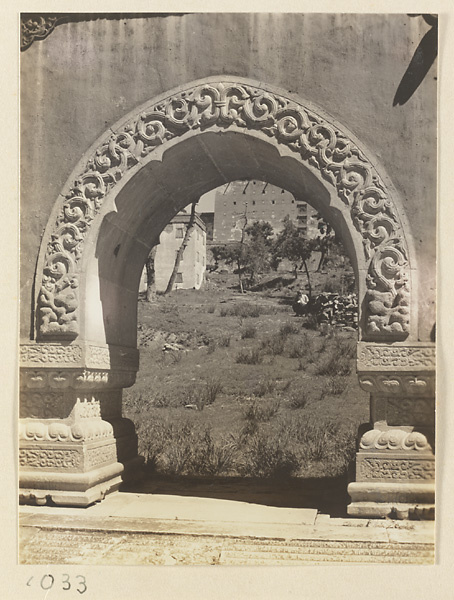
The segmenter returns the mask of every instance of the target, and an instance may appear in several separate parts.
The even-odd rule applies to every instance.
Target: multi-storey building
[[[306,202],[297,201],[291,193],[283,189],[261,181],[251,180],[253,181],[236,181],[228,183],[216,190],[215,200],[213,239],[214,243],[226,243],[240,240],[245,224],[249,225],[256,221],[265,221],[271,224],[275,232],[282,230],[285,217],[290,217],[306,236],[310,235],[311,228],[316,227],[314,218],[315,212]]]

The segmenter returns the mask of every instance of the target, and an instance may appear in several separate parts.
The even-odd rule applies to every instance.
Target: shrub
[[[252,349],[245,349],[239,352],[235,358],[235,362],[241,364],[256,365],[262,363],[264,358],[264,352],[259,348],[254,348]]]
[[[241,334],[241,338],[244,339],[251,339],[256,337],[257,330],[255,326],[247,326],[242,329]]]
[[[160,309],[163,313],[167,314],[171,313],[177,316],[178,316],[179,312],[178,305],[177,303],[164,303],[160,305]]]
[[[285,350],[285,337],[279,335],[277,336],[269,336],[262,339],[260,349],[266,354],[270,354],[273,356],[282,355]]]
[[[218,343],[219,347],[229,347],[230,345],[231,340],[231,336],[229,335],[223,335],[218,339]]]
[[[209,354],[214,353],[217,347],[217,343],[216,340],[210,339],[208,342],[207,349],[207,353]]]
[[[265,381],[260,381],[258,385],[254,390],[254,395],[258,397],[262,397],[275,391],[276,383],[273,379],[269,379]]]
[[[234,316],[242,318],[256,318],[263,314],[266,314],[267,310],[263,307],[256,304],[239,303],[229,307],[223,307],[220,312],[220,316],[224,317],[227,316]]]
[[[256,400],[246,406],[243,410],[243,414],[246,420],[250,421],[261,422],[266,422],[270,421],[272,417],[276,415],[280,407],[280,400],[271,400],[267,402],[263,401],[257,402]]]
[[[326,394],[326,390],[316,390],[312,388],[308,389],[301,389],[294,390],[289,397],[289,403],[292,409],[302,409],[309,403],[313,404],[319,402],[324,398]]]
[[[320,375],[324,375],[335,376],[335,375],[346,376],[351,373],[351,359],[344,355],[338,352],[334,352],[336,353],[332,354],[318,365],[316,370],[316,374]]]
[[[279,330],[279,335],[283,337],[287,337],[289,335],[293,334],[297,334],[299,331],[299,329],[295,323],[293,323],[289,322],[282,325]]]
[[[207,306],[207,312],[211,314],[213,314],[215,311],[215,305],[212,304]]]
[[[322,292],[327,293],[335,293],[339,291],[337,286],[335,282],[327,280],[323,285],[322,288]]]
[[[300,359],[304,357],[308,354],[311,346],[307,343],[307,339],[299,339],[292,342],[292,343],[288,348],[288,354],[290,358],[298,358]]]
[[[319,325],[318,322],[317,318],[315,314],[309,314],[304,317],[304,319],[302,325],[305,329],[313,330],[317,330]]]
[[[299,390],[294,392],[293,392],[289,398],[289,403],[292,409],[303,409],[307,405],[308,399],[308,393],[303,390]]]
[[[345,473],[356,452],[356,428],[352,423],[344,424],[330,420],[304,416],[300,417],[281,419],[280,425],[293,441],[293,446],[301,448],[300,460],[301,470],[297,475],[302,476],[314,475],[314,463],[318,463],[316,474],[322,472],[326,475],[339,475]]]
[[[335,375],[330,377],[327,383],[327,388],[328,392],[332,395],[339,395],[347,388],[347,383],[344,377],[337,375]]]
[[[216,399],[218,394],[222,392],[223,386],[221,381],[213,378],[209,378],[205,383],[204,394],[205,404],[209,405],[214,403]]]
[[[288,478],[298,469],[299,463],[298,457],[292,449],[286,436],[276,435],[271,435],[267,432],[259,431],[248,438],[248,444],[244,452],[243,461],[239,464],[239,469],[242,475],[265,478]]]

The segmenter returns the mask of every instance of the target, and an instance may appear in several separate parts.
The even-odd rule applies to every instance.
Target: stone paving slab
[[[426,522],[338,518],[317,514],[315,509],[291,509],[266,506],[237,501],[158,494],[117,493],[109,497],[102,503],[86,508],[24,506],[20,508],[20,562],[24,564],[154,564],[159,565],[184,564],[281,565],[343,563],[378,563],[431,564],[434,559],[434,522]]]
[[[284,565],[340,563],[358,564],[363,563],[428,564],[433,563],[433,546],[429,544],[418,544],[379,542],[349,541],[252,539],[201,535],[196,536],[167,534],[120,533],[96,531],[52,530],[26,527],[21,530],[21,552],[20,563],[25,564],[58,564],[175,565],[179,564],[202,565]]]
[[[121,492],[108,497],[102,502],[83,509],[77,508],[53,507],[48,506],[42,507],[37,511],[35,507],[27,506],[21,507],[21,514],[34,513],[50,515],[57,517],[73,515],[78,517],[97,516],[127,517],[164,520],[180,520],[249,523],[284,523],[297,525],[301,524],[314,525],[318,510],[309,508],[288,508],[269,506],[240,501],[159,494],[135,494]]]

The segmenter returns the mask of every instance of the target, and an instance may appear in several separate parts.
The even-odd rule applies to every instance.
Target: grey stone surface
[[[381,563],[422,564],[434,562],[433,523],[423,522],[370,521],[366,519],[355,520],[331,518],[326,515],[314,515],[315,511],[304,509],[278,509],[263,506],[257,512],[257,506],[239,502],[208,499],[116,493],[105,501],[82,511],[68,508],[43,507],[39,512],[32,507],[22,507],[20,513],[20,563],[25,564],[154,564],[158,565],[173,564],[266,565],[346,563]],[[218,518],[213,522],[209,517],[216,514]],[[211,504],[211,514],[206,508]]]

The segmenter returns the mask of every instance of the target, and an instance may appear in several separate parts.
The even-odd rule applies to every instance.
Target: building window
[[[254,201],[253,199],[252,204],[255,205],[256,203],[255,199]]]
[[[196,254],[196,261],[199,262],[200,262],[200,254],[198,251]]]
[[[176,230],[176,238],[182,238],[184,237],[183,232],[183,228],[179,227],[177,227]]]
[[[275,204],[275,200],[271,200],[271,204],[275,205],[273,204]]]
[[[176,278],[175,282],[178,283],[183,283],[183,274],[180,272],[179,271],[176,275]]]
[[[236,201],[233,201],[233,205],[237,206],[236,205]]]

